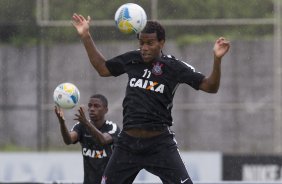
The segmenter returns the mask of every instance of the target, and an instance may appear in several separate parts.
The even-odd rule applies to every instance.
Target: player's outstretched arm
[[[65,121],[64,115],[62,109],[56,106],[55,106],[54,110],[56,115],[57,115],[57,117],[59,121],[61,134],[63,138],[64,142],[64,143],[68,145],[77,141],[78,137],[77,133],[73,131],[74,132],[69,132],[69,131],[66,126]]]
[[[90,16],[86,17],[88,18],[86,19],[81,15],[79,15],[75,13],[72,17],[72,23],[73,25],[76,29],[82,40],[88,55],[90,62],[99,74],[99,75],[104,77],[108,76],[112,76],[111,75],[105,64],[106,59],[104,57],[101,53],[97,48],[90,34],[89,29],[89,24],[91,20]]]
[[[203,80],[200,86],[200,90],[210,93],[216,93],[218,90],[220,85],[221,71],[221,62],[222,58],[228,51],[230,47],[230,42],[224,38],[223,37],[219,37],[221,38],[217,39],[214,45],[213,51],[214,53],[214,62],[212,71],[209,77],[203,79]]]
[[[92,136],[96,138],[96,139],[99,143],[99,144],[103,146],[104,145],[109,144],[113,142],[113,140],[112,136],[108,133],[103,133],[99,130],[86,118],[83,107],[80,107],[78,110],[78,114],[75,114],[76,118],[75,119],[86,126],[89,132]]]

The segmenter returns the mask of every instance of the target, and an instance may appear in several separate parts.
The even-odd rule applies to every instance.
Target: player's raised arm
[[[60,107],[55,106],[54,108],[55,114],[56,114],[59,121],[61,134],[63,138],[64,142],[64,143],[68,145],[73,143],[77,141],[78,137],[76,132],[73,131],[71,132],[70,133],[66,126],[63,111]]]
[[[111,135],[105,132],[106,133],[103,133],[98,129],[94,126],[93,122],[90,121],[92,120],[87,120],[83,107],[80,107],[78,110],[78,114],[75,114],[76,118],[73,120],[76,120],[83,124],[87,129],[91,135],[95,138],[98,143],[103,146],[109,144],[113,142],[113,139]],[[105,121],[104,119],[103,121]]]
[[[90,26],[89,25],[91,19],[89,15],[86,20],[82,15],[79,15],[75,13],[72,17],[72,23],[73,25],[76,29],[82,40],[88,55],[90,61],[93,66],[99,74],[101,76],[107,77],[105,76],[111,76],[111,75],[105,64],[106,59],[104,57],[101,53],[97,48],[90,34],[89,29]]]
[[[203,80],[199,88],[200,88],[200,90],[210,93],[216,93],[218,90],[220,85],[221,71],[221,60],[223,56],[227,53],[230,47],[230,42],[225,39],[226,38],[220,37],[221,38],[217,39],[214,45],[213,51],[214,53],[214,62],[212,71],[209,77],[203,79]]]

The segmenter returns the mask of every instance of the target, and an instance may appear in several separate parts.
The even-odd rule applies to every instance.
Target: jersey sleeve
[[[133,60],[139,62],[141,61],[141,56],[139,51],[137,50],[133,51],[130,51],[115,57],[111,59],[106,61],[106,66],[110,72],[113,76],[118,76],[123,74],[127,72],[127,66],[131,64]]]
[[[78,135],[78,140],[72,144],[75,144],[79,141],[82,134],[81,126],[79,122],[77,122],[72,128],[70,131],[75,131]]]
[[[202,73],[198,72],[196,72],[194,67],[186,63],[187,62],[177,60],[178,64],[178,68],[177,73],[178,71],[178,79],[180,83],[185,83],[189,85],[194,88],[194,89],[199,90],[199,87],[202,81],[205,77]]]
[[[120,56],[118,56],[106,61],[106,66],[110,72],[113,76],[118,76],[124,73],[125,73],[123,59],[122,55]]]

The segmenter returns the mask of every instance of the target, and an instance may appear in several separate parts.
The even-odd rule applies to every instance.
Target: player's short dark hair
[[[108,101],[106,97],[104,95],[100,94],[95,94],[90,97],[91,98],[95,98],[100,99],[105,107],[108,107]]]
[[[156,33],[157,35],[158,41],[165,40],[165,30],[164,28],[159,22],[151,20],[148,20],[145,27],[141,32],[142,33]],[[139,38],[139,34],[137,34],[137,38]]]

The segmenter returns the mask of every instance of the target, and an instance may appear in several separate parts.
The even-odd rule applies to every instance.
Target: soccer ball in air
[[[70,83],[61,83],[63,84],[59,84],[55,89],[53,95],[54,102],[60,107],[64,109],[70,109],[74,107],[78,104],[80,97],[80,93],[78,89],[74,84]]]
[[[138,33],[142,31],[145,26],[147,22],[147,16],[144,10],[141,6],[138,5],[133,3],[128,3],[124,4],[118,8],[115,14],[115,22],[118,29],[123,33],[130,34],[134,33]]]

